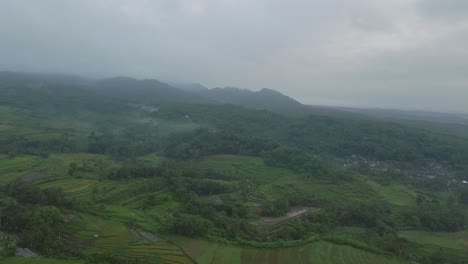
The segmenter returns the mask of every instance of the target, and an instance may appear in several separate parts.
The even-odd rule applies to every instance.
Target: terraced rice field
[[[2,124],[0,127],[0,137],[8,138],[10,136],[23,136],[28,138],[29,139],[39,140],[39,141],[43,140],[47,140],[60,137],[62,134],[58,132],[51,132],[53,131],[46,132],[46,131],[29,127],[26,127],[19,123],[13,123],[11,124]]]
[[[390,203],[394,205],[401,206],[416,206],[416,196],[417,196],[416,192],[402,185],[396,184],[385,186],[379,184],[372,181],[368,181],[368,184],[385,200]]]
[[[85,262],[81,260],[61,259],[43,258],[45,257],[34,258],[16,257],[12,257],[4,258],[0,257],[0,263],[5,264],[84,264]]]
[[[82,247],[86,248],[88,252],[100,251],[109,252],[124,250],[133,239],[133,235],[127,229],[124,225],[118,222],[106,220],[98,217],[81,214],[73,218],[71,222],[66,226],[67,230],[67,234],[70,241],[67,244],[68,247],[72,247],[76,246],[82,248]]]
[[[172,244],[164,242],[154,242],[154,243],[138,245],[132,245],[129,254],[125,257],[130,258],[136,258],[147,263],[156,263],[179,264],[193,264],[195,263],[192,259],[188,258],[186,254],[178,247]]]
[[[341,201],[345,202],[353,200],[356,201],[366,201],[370,199],[378,199],[379,197],[377,193],[369,186],[364,182],[356,180],[352,183],[342,182],[336,183],[319,179],[307,179],[301,176],[293,175],[292,176],[275,181],[269,184],[262,185],[257,191],[265,199],[271,201],[289,194],[299,193],[312,198],[318,202],[333,201]]]
[[[205,168],[210,168],[238,178],[249,176],[253,176],[257,186],[260,186],[255,193],[249,195],[249,201],[259,203],[269,200],[273,200],[286,194],[286,192],[299,192],[304,194],[313,196],[317,201],[335,200],[358,200],[383,199],[395,205],[402,206],[410,206],[415,204],[416,192],[397,184],[387,186],[383,186],[367,179],[355,179],[352,183],[342,182],[337,183],[313,178],[307,179],[287,169],[276,168],[265,165],[261,158],[244,156],[228,155],[212,155],[200,163]]]
[[[106,253],[111,254],[124,260],[134,260],[138,259],[139,263],[189,264],[194,264],[193,260],[189,257],[177,246],[169,242],[160,239],[153,235],[142,235],[138,232],[130,230],[127,226],[120,222],[115,220],[109,220],[89,215],[81,214],[73,219],[67,226],[68,231],[66,235],[67,240],[66,244],[67,248],[77,248],[86,254],[97,253]],[[147,239],[149,237],[156,239]]]
[[[38,182],[38,186],[41,188],[61,188],[65,194],[67,196],[71,198],[75,198],[79,201],[89,200],[91,196],[91,191],[93,187],[97,184],[96,180],[81,179],[69,178],[47,178]]]
[[[31,172],[44,170],[41,165],[42,161],[40,158],[31,156],[18,156],[13,158],[9,158],[3,154],[0,158],[0,185],[6,184],[9,182],[19,178]]]
[[[221,264],[225,263],[242,264],[269,263],[290,263],[299,264],[303,263],[332,264],[390,264],[405,263],[399,259],[392,258],[382,255],[378,255],[348,246],[338,245],[332,243],[319,241],[296,247],[279,249],[266,249],[244,248],[214,243],[201,240],[191,239],[179,238],[175,240],[183,247],[186,252],[196,260],[199,264]]]
[[[151,154],[143,156],[142,156],[137,159],[148,163],[151,164],[155,165],[161,163],[164,159],[165,158],[161,156],[156,154]]]
[[[222,172],[232,178],[236,178],[251,177],[255,183],[260,184],[270,183],[276,180],[286,177],[294,173],[287,169],[276,168],[265,165],[262,159],[257,157],[230,155],[214,155],[208,157],[199,164],[203,168]]]
[[[411,241],[426,245],[430,245],[445,248],[459,250],[468,250],[468,231],[452,232],[434,232],[414,230],[410,230],[406,231],[401,231],[399,234],[404,237]]]
[[[98,154],[92,154],[82,153],[76,154],[56,154],[50,155],[46,162],[48,170],[58,176],[63,177],[68,175],[69,167],[72,162],[79,165],[86,163],[87,168],[87,172],[77,172],[73,177],[94,178],[98,178],[107,169],[116,165],[116,162],[111,159],[107,156]]]

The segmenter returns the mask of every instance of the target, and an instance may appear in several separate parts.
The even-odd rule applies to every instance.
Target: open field
[[[386,186],[384,186],[372,181],[368,181],[368,184],[386,201],[394,205],[401,206],[416,206],[416,191],[412,190],[405,186],[398,184],[393,184]]]
[[[77,203],[80,212],[75,212],[69,223],[66,224],[65,245],[85,254],[100,253],[107,253],[125,260],[138,260],[147,263],[192,264],[195,260],[199,264],[208,263],[346,263],[404,263],[398,259],[372,253],[346,245],[340,245],[329,242],[319,241],[289,248],[263,249],[222,244],[196,239],[174,237],[175,244],[159,236],[158,232],[171,213],[182,206],[167,188],[162,188],[163,183],[160,177],[113,180],[106,179],[107,169],[120,163],[104,155],[86,154],[53,154],[46,158],[23,156],[9,158],[5,155],[0,157],[0,183],[6,183],[17,178],[36,173],[48,173],[47,177],[32,178],[29,180],[41,188],[61,188],[67,198],[73,198]],[[261,203],[293,194],[301,194],[317,202],[318,207],[292,207],[289,215],[276,218],[258,218],[258,212],[250,214],[256,218],[248,222],[250,230],[259,237],[268,236],[282,229],[290,220],[315,210],[329,202],[379,200],[384,200],[396,206],[414,206],[416,193],[408,187],[395,184],[384,186],[363,177],[348,181],[331,182],[323,179],[307,178],[288,169],[276,168],[265,165],[262,158],[230,155],[214,155],[193,164],[204,169],[212,169],[223,173],[227,179],[213,181],[234,186],[241,178],[250,177],[256,189],[247,196],[247,205],[253,210],[258,210]],[[429,245],[428,249],[432,250],[437,247],[443,247],[461,253],[468,248],[468,232],[450,233],[415,231],[401,231],[401,236],[423,245]],[[57,260],[38,258],[33,260],[15,257],[0,260],[6,264],[53,263],[78,264],[83,262],[71,260]],[[203,197],[212,204],[230,204],[241,199],[238,192]],[[149,164],[158,164],[163,158],[155,153],[137,158]],[[86,164],[86,170],[70,177],[68,170],[72,162],[79,164]],[[144,207],[144,202],[151,194],[158,202],[148,208]],[[133,223],[150,234],[149,238],[131,228],[129,223]]]
[[[52,154],[46,158],[42,158],[35,156],[22,155],[11,158],[5,155],[0,155],[0,185],[24,176],[35,173],[46,173],[51,176],[60,177],[68,177],[69,167],[71,163],[75,163],[86,168],[83,170],[78,170],[74,176],[84,178],[97,178],[102,175],[110,168],[117,163],[108,157],[103,155],[87,154]]]
[[[379,198],[378,194],[363,181],[359,180],[356,180],[352,182],[333,182],[321,179],[309,179],[302,176],[293,174],[288,177],[281,178],[268,184],[261,185],[258,189],[258,193],[270,201],[281,197],[286,197],[289,195],[297,195],[299,194],[310,198],[314,200],[319,204],[335,201],[335,202],[358,201],[374,200]]]
[[[83,264],[86,262],[82,260],[60,259],[47,258],[43,257],[36,258],[14,257],[10,257],[4,258],[0,257],[0,263],[5,264]]]
[[[250,177],[254,183],[254,187],[258,187],[255,192],[251,194],[251,202],[255,202],[260,203],[266,200],[270,201],[288,194],[295,193],[299,193],[314,198],[318,201],[338,199],[345,200],[365,200],[378,198],[377,192],[364,180],[359,180],[352,182],[331,182],[323,179],[307,178],[288,169],[272,167],[265,164],[261,158],[256,157],[229,155],[214,155],[208,157],[199,164],[199,166],[216,170],[228,175],[229,178],[237,178]]]
[[[192,264],[193,262],[180,248],[175,245],[146,232],[133,230],[117,220],[105,219],[85,214],[81,214],[73,218],[67,227],[68,231],[67,236],[68,239],[66,244],[69,249],[77,248],[81,249],[85,254],[98,253],[104,253],[111,254],[122,259],[134,260],[137,259],[143,263],[167,263]]]
[[[468,250],[468,231],[452,232],[434,232],[414,230],[410,230],[406,231],[401,231],[399,234],[404,237],[411,241],[426,245],[431,245],[444,248],[459,250]]]
[[[97,154],[77,153],[75,154],[59,154],[51,155],[47,158],[45,163],[49,171],[56,175],[60,177],[68,176],[69,172],[70,164],[74,163],[79,167],[76,171],[73,176],[75,177],[88,178],[98,178],[111,168],[117,164],[116,162],[107,156]]]
[[[146,162],[150,164],[155,165],[159,164],[160,162],[164,160],[164,157],[161,156],[156,154],[147,154],[149,155],[142,156],[138,158],[140,160]]]
[[[332,243],[319,241],[296,247],[277,249],[267,249],[245,248],[209,242],[203,240],[179,238],[174,239],[183,247],[186,252],[196,260],[199,264],[214,264],[221,263],[244,264],[267,263],[295,263],[299,264],[303,263],[332,264],[366,264],[383,263],[381,264],[405,263],[398,259],[371,253],[348,246],[338,245]]]
[[[39,172],[44,170],[42,163],[42,159],[37,157],[31,156],[19,156],[12,158],[7,157],[5,154],[0,157],[0,185],[2,185],[19,178],[23,176],[32,172]]]
[[[262,159],[257,157],[230,155],[214,155],[208,157],[199,164],[200,167],[206,169],[211,169],[225,173],[230,178],[239,178],[250,177],[257,185],[268,183],[295,174],[288,169],[276,168],[265,165]]]

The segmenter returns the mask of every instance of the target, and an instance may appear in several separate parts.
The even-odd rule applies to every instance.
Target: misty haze
[[[318,0],[314,1],[242,0],[79,0],[0,0],[0,263],[69,264],[107,263],[222,264],[316,263],[385,264],[414,263],[468,263],[468,0]]]

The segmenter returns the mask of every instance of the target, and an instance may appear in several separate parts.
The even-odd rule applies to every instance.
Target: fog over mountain
[[[269,87],[306,104],[393,108],[468,113],[468,6],[468,0],[396,0],[392,1],[358,0],[352,1],[330,0],[305,1],[299,0],[286,1],[272,0],[162,0],[148,1],[102,0],[62,1],[0,0],[0,70],[74,74],[101,78],[117,76],[130,76],[143,79],[172,80],[176,82],[193,82],[209,88],[231,86],[249,88]]]

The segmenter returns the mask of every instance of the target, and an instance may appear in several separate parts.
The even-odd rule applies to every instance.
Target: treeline
[[[0,139],[0,145],[2,145],[1,154],[5,154],[10,157],[14,157],[18,155],[32,155],[46,157],[51,153],[71,153],[78,150],[78,142],[72,139],[72,136],[68,134],[62,134],[62,136],[58,138],[54,138],[42,140],[36,139],[32,139],[25,136],[16,136],[16,135],[8,137],[3,140]]]
[[[290,169],[307,177],[322,178],[332,181],[351,180],[353,176],[353,172],[345,170],[336,164],[330,161],[326,161],[322,158],[316,155],[311,155],[301,149],[292,147],[281,146],[268,152],[264,152],[262,156],[266,164],[275,167],[281,167]]]
[[[20,236],[19,245],[44,254],[51,255],[63,254],[63,245],[61,239],[63,232],[63,226],[62,211],[72,207],[71,201],[67,200],[64,195],[62,189],[58,188],[49,188],[41,190],[36,186],[31,183],[20,180],[16,180],[8,184],[2,191],[0,195],[0,230],[9,233],[16,234]],[[9,245],[11,254],[14,254],[15,241]]]
[[[350,118],[338,118],[315,116],[310,116],[305,119],[295,121],[285,132],[284,137],[289,137],[289,142],[299,147],[304,147],[319,153],[328,153],[341,156],[348,156],[355,154],[378,160],[392,160],[417,164],[423,164],[428,161],[436,161],[450,165],[462,164],[468,157],[468,139],[441,135],[425,130],[417,129],[394,123],[377,121],[362,120]]]
[[[162,138],[157,128],[147,125],[137,125],[127,126],[127,127],[118,131],[112,131],[108,129],[103,129],[99,131],[90,133],[90,134],[87,138],[87,152],[95,154],[106,154],[118,159],[131,159],[137,156],[153,153],[160,150],[161,146]]]
[[[208,155],[217,154],[230,154],[256,156],[260,156],[262,153],[270,151],[278,146],[278,143],[264,138],[241,135],[226,130],[216,131],[205,129],[196,129],[198,130],[188,132],[175,134],[166,138],[165,137],[164,152],[166,156],[183,160],[198,159]]]
[[[299,148],[306,152],[322,156],[345,157],[355,154],[376,160],[391,160],[421,165],[434,161],[454,167],[462,165],[468,158],[468,139],[440,134],[426,130],[414,128],[396,123],[348,117],[332,117],[317,115],[311,115],[305,118],[293,118],[271,113],[267,111],[253,110],[233,106],[213,105],[162,105],[158,112],[153,113],[154,117],[172,119],[182,119],[188,114],[191,120],[200,124],[210,124],[219,129],[242,135],[265,138],[278,141],[286,145]]]
[[[294,118],[259,110],[252,110],[230,105],[192,105],[188,104],[160,105],[157,111],[149,113],[143,112],[125,103],[113,100],[100,101],[88,91],[48,87],[54,96],[45,98],[42,94],[36,98],[29,93],[35,94],[34,90],[22,88],[0,100],[5,104],[28,109],[34,109],[34,118],[45,119],[57,119],[66,118],[73,121],[85,120],[95,126],[95,131],[87,135],[77,135],[59,130],[53,131],[64,135],[50,139],[35,139],[20,137],[3,138],[3,153],[44,155],[46,153],[83,151],[93,153],[107,154],[122,159],[157,151],[164,149],[171,156],[187,159],[215,153],[227,153],[251,155],[257,155],[266,149],[273,147],[271,141],[300,149],[307,153],[324,157],[346,157],[354,154],[377,160],[390,160],[422,165],[432,161],[454,167],[461,166],[468,157],[468,139],[444,135],[395,123],[349,117],[333,117],[317,115],[311,115],[305,118]],[[209,129],[204,129],[183,133],[167,137],[160,132],[155,124],[134,122],[140,115],[146,118],[150,118],[193,123]],[[31,102],[21,100],[17,98],[30,98]],[[22,101],[21,105],[16,105],[15,100]],[[59,100],[65,98],[65,103]]]
[[[166,188],[177,193],[179,197],[188,197],[192,194],[201,195],[213,195],[233,192],[239,189],[239,184],[233,184],[231,180],[238,180],[210,169],[203,169],[194,167],[182,162],[172,161],[164,161],[157,165],[151,165],[144,162],[135,161],[127,163],[122,166],[113,169],[108,172],[107,178],[113,180],[124,180],[134,178],[159,178],[165,180],[159,184],[159,189]]]
[[[448,199],[447,203],[443,203],[436,199],[429,199],[422,195],[418,195],[416,199],[417,204],[416,213],[416,220],[412,224],[431,231],[440,231],[453,232],[461,230],[465,227],[465,219],[464,208],[458,206],[455,202]],[[412,214],[414,220],[414,214],[410,212],[406,212],[409,214],[406,219],[411,219]]]
[[[256,238],[248,236],[245,232],[247,224],[247,215],[248,211],[246,206],[240,202],[235,202],[231,204],[212,204],[200,198],[195,193],[183,199],[185,206],[180,210],[173,214],[173,218],[167,224],[167,231],[176,234],[188,236],[222,238],[229,240],[234,240],[240,237],[248,237],[251,241]]]
[[[209,155],[218,154],[227,154],[257,156],[262,157],[267,165],[291,169],[308,177],[315,177],[322,178],[334,181],[339,180],[352,180],[352,173],[341,169],[331,162],[327,162],[318,156],[309,154],[305,151],[299,148],[289,147],[274,140],[241,135],[226,131],[216,131],[204,129],[196,129],[198,130],[183,133],[175,134],[165,139],[165,143],[163,148],[165,156],[180,160],[188,160],[199,159]]]

